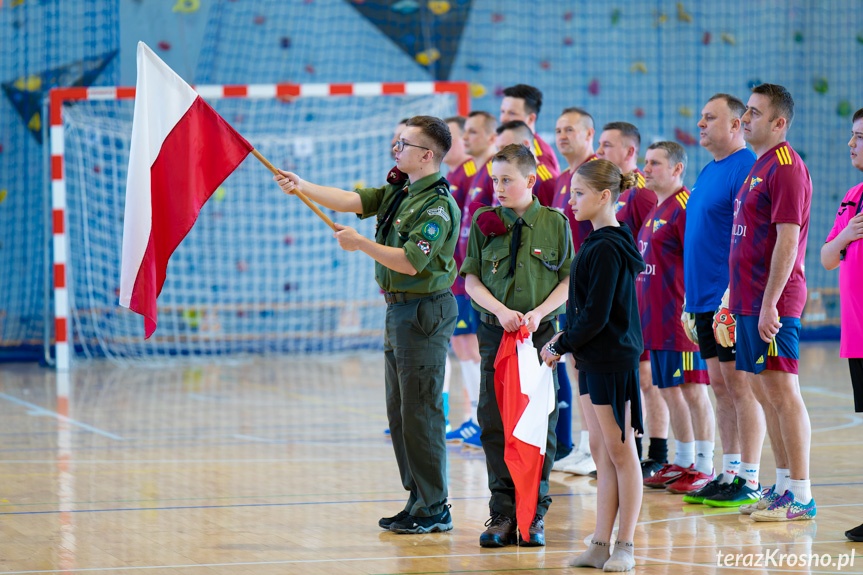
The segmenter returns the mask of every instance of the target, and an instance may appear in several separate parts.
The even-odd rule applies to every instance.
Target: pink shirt
[[[863,358],[863,301],[859,296],[859,290],[863,282],[863,241],[857,240],[847,246],[846,254],[839,267],[839,278],[841,313],[841,331],[840,358]],[[825,242],[831,242],[848,224],[858,211],[859,204],[863,199],[863,182],[849,190],[842,202],[833,227]]]

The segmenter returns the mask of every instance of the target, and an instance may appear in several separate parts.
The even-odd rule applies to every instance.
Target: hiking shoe
[[[496,512],[492,512],[490,517],[485,524],[487,528],[480,536],[480,547],[502,547],[516,543],[516,521],[514,517],[510,517]]]
[[[389,530],[392,524],[403,519],[410,514],[406,511],[402,510],[394,516],[390,517],[384,517],[379,520],[379,525],[382,529]]]
[[[436,515],[425,517],[420,517],[408,515],[400,520],[392,523],[389,529],[395,533],[406,534],[420,534],[449,531],[453,528],[452,519],[449,509],[450,505],[446,504],[442,512]]]
[[[518,545],[526,547],[545,546],[544,527],[544,520],[542,516],[536,514],[529,528],[528,540],[525,540],[519,533]]]
[[[747,481],[737,476],[731,484],[727,485],[726,488],[720,491],[709,498],[705,498],[701,503],[713,507],[739,507],[742,505],[756,502],[761,497],[760,490],[760,485],[755,489],[747,487],[746,482]]]

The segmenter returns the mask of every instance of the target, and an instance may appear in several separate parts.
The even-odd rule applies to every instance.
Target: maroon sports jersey
[[[811,179],[807,168],[800,157],[787,142],[783,142],[758,158],[735,199],[730,258],[730,312],[753,316],[759,316],[772,261],[777,235],[777,223],[792,223],[800,226],[797,255],[789,278],[778,301],[777,308],[780,317],[801,317],[805,305],[807,294],[804,265],[809,223],[812,190]]]
[[[473,159],[468,159],[456,168],[447,173],[446,178],[450,186],[450,192],[462,211],[465,208],[464,201],[468,194],[472,182],[477,172]]]
[[[562,212],[566,215],[569,221],[573,239],[573,246],[576,254],[587,235],[594,229],[590,221],[584,221],[580,222],[576,221],[571,207],[568,202],[570,198],[570,185],[573,173],[583,164],[598,158],[595,154],[591,154],[586,160],[574,168],[570,168],[560,174],[555,182],[555,192],[552,203],[548,206]]]
[[[492,163],[491,159],[482,170],[477,171],[464,198],[457,246],[454,254],[454,258],[459,270],[466,254],[473,212],[469,209],[472,203],[478,202],[486,206],[491,205],[494,197],[493,183],[491,177]],[[452,292],[456,295],[465,295],[464,279],[459,275],[452,287]]]
[[[687,352],[699,351],[699,347],[686,337],[680,319],[684,296],[683,250],[686,220],[686,205],[690,192],[683,187],[649,212],[638,232],[638,245],[646,265],[646,270],[637,276],[636,285],[645,349]]]
[[[550,145],[540,138],[538,134],[534,134],[534,153],[537,159],[538,163],[544,165],[553,173],[555,177],[560,173],[559,163],[554,151]]]

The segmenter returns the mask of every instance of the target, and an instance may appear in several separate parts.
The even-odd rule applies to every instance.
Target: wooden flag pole
[[[312,210],[334,231],[338,231],[335,226],[334,222],[313,202],[304,194],[299,189],[294,190],[294,194],[308,206]],[[254,148],[250,152],[259,160],[275,175],[280,175],[279,171],[265,158]]]

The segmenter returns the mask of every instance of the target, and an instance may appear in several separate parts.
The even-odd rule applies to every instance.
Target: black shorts
[[[863,412],[863,358],[849,358],[849,363],[855,406],[855,412]]]
[[[625,442],[625,402],[630,401],[630,407],[631,427],[643,435],[643,425],[641,415],[639,380],[638,369],[620,373],[590,373],[578,370],[578,387],[580,396],[589,395],[592,405],[611,405],[615,419],[622,432],[621,440]]]
[[[698,336],[701,359],[706,360],[717,356],[720,362],[735,362],[736,345],[729,348],[724,347],[716,342],[713,330],[713,321],[714,313],[710,312],[695,313],[696,329]]]

